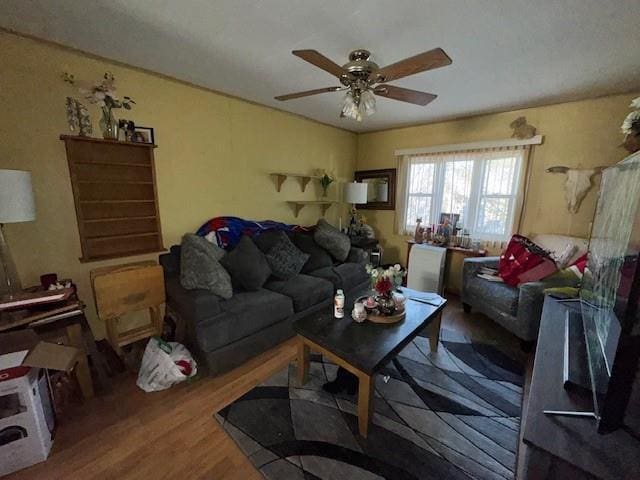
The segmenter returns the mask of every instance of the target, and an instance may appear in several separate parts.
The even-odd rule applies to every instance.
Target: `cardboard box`
[[[40,341],[32,329],[0,334],[0,477],[7,474],[45,460],[52,446],[52,434],[55,424],[54,417],[45,369],[69,371],[73,369],[81,353],[78,349]]]

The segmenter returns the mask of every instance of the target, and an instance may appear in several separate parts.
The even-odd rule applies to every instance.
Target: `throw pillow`
[[[228,299],[232,297],[233,293],[230,275],[219,262],[225,255],[225,251],[203,238],[193,234],[187,234],[183,236],[180,252],[180,283],[186,290],[199,289],[205,289],[223,298]]]
[[[271,274],[271,270],[267,261],[264,255],[258,248],[249,236],[243,235],[235,248],[221,259],[221,263],[227,270],[230,274],[233,281],[246,290],[251,291],[259,290],[264,284]]]
[[[286,233],[281,230],[274,229],[265,231],[254,236],[252,238],[257,247],[266,255],[273,247],[276,244],[280,241],[282,235],[286,235]]]
[[[563,249],[555,255],[552,254],[552,257],[555,261],[559,269],[563,269],[568,266],[570,261],[578,250],[578,246],[571,243],[567,243]]]
[[[516,286],[521,282],[519,277],[526,272],[543,263],[547,258],[552,266],[556,266],[549,258],[549,254],[539,246],[526,237],[517,234],[513,235],[505,251],[500,257],[498,268],[499,276],[503,279],[505,283],[511,286]]]
[[[314,239],[318,245],[319,245],[331,254],[338,261],[343,262],[347,259],[351,246],[349,237],[341,232],[336,228],[332,226],[324,219],[320,219],[317,224],[314,234]]]
[[[292,243],[284,232],[280,232],[278,241],[272,247],[266,255],[267,260],[274,276],[282,280],[287,280],[298,274],[309,258],[309,255],[301,251]]]
[[[301,272],[306,273],[332,266],[333,262],[329,254],[314,241],[312,234],[300,233],[297,232],[293,234],[291,239],[295,246],[304,253],[309,254],[309,258],[302,268]]]

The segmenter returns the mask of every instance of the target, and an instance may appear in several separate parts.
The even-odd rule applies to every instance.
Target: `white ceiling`
[[[640,90],[640,0],[241,0],[3,0],[0,4],[0,26],[18,31],[298,114],[354,131],[366,131],[603,95]],[[437,94],[438,98],[425,108],[378,97],[378,113],[360,123],[338,117],[342,94],[338,92],[284,102],[273,100],[275,95],[340,84],[331,75],[291,55],[293,49],[315,49],[342,65],[351,49],[366,48],[372,52],[374,61],[382,66],[436,47],[442,47],[454,61],[451,66],[398,80],[392,84]]]

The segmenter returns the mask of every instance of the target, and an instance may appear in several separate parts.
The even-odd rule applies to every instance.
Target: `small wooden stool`
[[[118,355],[122,357],[122,347],[142,339],[162,334],[163,322],[161,307],[165,302],[165,291],[163,271],[162,267],[153,261],[149,261],[101,268],[90,271],[90,275],[98,316],[101,320],[105,322],[108,340]],[[126,313],[149,309],[150,323],[124,331],[120,331],[119,318]]]

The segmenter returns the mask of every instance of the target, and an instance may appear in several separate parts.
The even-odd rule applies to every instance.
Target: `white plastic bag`
[[[144,352],[137,380],[137,385],[143,390],[147,392],[164,390],[197,374],[197,368],[196,363],[189,351],[181,344],[174,342],[166,342],[156,336],[149,340]],[[183,372],[177,362],[191,369],[188,375]]]

